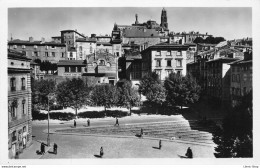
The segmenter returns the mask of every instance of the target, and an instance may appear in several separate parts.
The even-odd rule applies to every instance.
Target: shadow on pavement
[[[99,155],[93,155],[98,158],[103,158]]]
[[[161,149],[158,147],[151,147],[155,149]]]

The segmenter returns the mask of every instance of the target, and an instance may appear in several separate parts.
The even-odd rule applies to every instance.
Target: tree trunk
[[[77,107],[75,110],[76,113],[75,114],[77,119]]]
[[[130,117],[131,115],[131,106],[130,108]]]

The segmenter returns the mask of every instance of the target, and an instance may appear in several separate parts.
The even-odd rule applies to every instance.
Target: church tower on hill
[[[167,12],[163,7],[161,15],[161,25],[160,26],[166,29],[168,29],[167,16]]]

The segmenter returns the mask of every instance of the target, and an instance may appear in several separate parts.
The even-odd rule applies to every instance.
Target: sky
[[[12,33],[13,40],[14,39],[28,40],[31,35],[35,40],[39,40],[43,37],[47,40],[54,36],[60,36],[60,30],[72,29],[89,36],[93,33],[103,35],[107,34],[111,35],[114,23],[128,25],[130,25],[135,22],[135,14],[138,14],[138,19],[140,23],[145,22],[151,18],[160,24],[161,20],[161,12],[164,7],[108,7],[62,8],[58,7],[46,8],[37,8],[8,8],[8,39],[9,41]],[[165,7],[167,13],[169,30],[174,32],[191,31],[210,34],[216,37],[221,36],[228,40],[241,38],[252,37],[252,8],[248,7]]]

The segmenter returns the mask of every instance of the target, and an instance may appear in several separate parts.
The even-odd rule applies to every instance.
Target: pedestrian
[[[100,157],[102,157],[104,155],[103,148],[102,146],[100,149]]]
[[[76,120],[74,120],[74,127],[76,127]]]
[[[45,146],[43,142],[41,144],[41,154],[45,154]]]
[[[186,158],[193,158],[193,154],[191,149],[190,148],[189,146],[185,155],[188,157]]]
[[[141,128],[140,136],[143,137],[143,129]]]
[[[162,143],[160,139],[159,141],[159,149],[161,149],[162,145]]]
[[[26,137],[23,137],[23,149],[27,148],[26,147]]]
[[[90,126],[90,120],[88,118],[87,123],[87,125]]]
[[[116,119],[116,122],[115,127],[116,125],[119,126],[119,122],[117,117]]]
[[[54,154],[57,154],[57,149],[58,147],[56,143],[55,142],[53,148]]]
[[[17,151],[15,154],[15,159],[19,159],[19,153]]]

